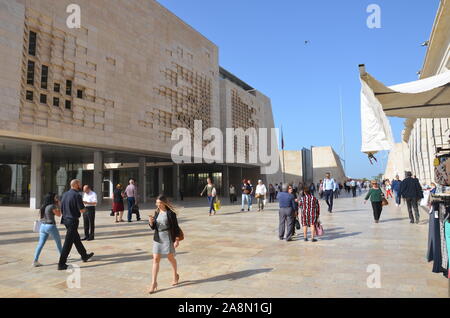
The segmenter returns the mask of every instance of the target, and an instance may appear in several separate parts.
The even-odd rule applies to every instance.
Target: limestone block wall
[[[203,129],[213,126],[219,127],[218,47],[153,0],[141,0],[123,1],[115,0],[77,1],[81,8],[81,29],[69,29],[66,25],[66,7],[72,1],[34,0],[1,0],[0,25],[6,36],[0,43],[0,50],[8,62],[1,64],[0,79],[2,83],[0,117],[1,122],[0,135],[55,142],[112,149],[169,154],[173,143],[169,140],[173,128],[180,127],[192,127],[193,119],[203,119]],[[30,54],[29,45],[33,38],[32,33],[36,34],[36,54]],[[29,81],[33,72],[33,83]]]
[[[25,13],[24,6],[14,1],[4,0],[0,0],[0,28],[1,32],[0,43],[0,55],[1,59],[0,66],[0,129],[6,129],[12,131],[17,130],[17,123],[19,116],[21,88],[21,75],[23,45],[22,41],[24,29],[23,17]]]
[[[273,117],[270,99],[258,91],[253,94],[246,91],[241,87],[232,82],[227,79],[220,79],[220,96],[221,122],[220,127],[225,137],[226,128],[241,128],[245,131],[249,128],[254,128],[258,131],[259,128],[268,128],[270,129],[274,127]],[[234,151],[236,155],[239,154],[245,155],[246,161],[248,161],[249,145],[247,137],[245,143],[239,146],[235,137]],[[226,150],[226,138],[224,138],[224,154]],[[240,136],[243,134],[236,134]]]
[[[383,178],[385,179],[387,178],[391,180],[395,178],[396,174],[402,179],[403,179],[406,171],[410,171],[409,160],[410,153],[409,152],[408,145],[405,143],[397,143],[391,151],[390,151],[386,168]]]
[[[285,182],[294,184],[298,184],[299,182],[303,182],[303,160],[302,151],[285,151],[280,151],[280,158],[281,166],[284,167],[285,178]],[[283,154],[284,156],[284,165],[283,162]]]
[[[417,119],[411,132],[408,143],[409,149],[409,160],[412,173],[419,178],[420,182],[428,184],[434,181],[434,168],[433,163],[435,156],[437,147],[449,148],[450,130],[450,118],[439,118],[437,119]]]
[[[344,182],[346,179],[346,175],[342,166],[341,162],[339,158],[331,146],[325,147],[313,147],[312,150],[313,172],[313,179],[315,184],[325,177],[325,173],[330,172],[332,176],[336,181],[340,182]]]

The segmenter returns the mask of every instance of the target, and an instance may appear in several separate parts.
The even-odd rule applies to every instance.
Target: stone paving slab
[[[276,204],[269,204],[264,212],[240,212],[240,205],[224,205],[216,216],[209,217],[206,202],[193,199],[177,203],[180,207],[179,221],[186,237],[177,252],[181,284],[177,287],[171,287],[171,268],[167,260],[162,260],[159,278],[159,292],[150,296],[145,292],[151,280],[152,258],[151,254],[153,233],[147,225],[147,216],[154,211],[153,202],[143,205],[142,216],[145,221],[115,224],[109,214],[108,206],[98,209],[96,216],[96,240],[84,243],[87,249],[96,253],[91,262],[82,263],[74,247],[69,263],[80,266],[81,288],[68,288],[67,279],[73,273],[56,270],[58,255],[55,244],[51,238],[47,241],[40,258],[43,267],[32,269],[31,264],[39,236],[31,231],[35,213],[24,207],[0,207],[0,297],[224,297],[265,297],[448,297],[448,282],[442,275],[431,273],[431,266],[425,259],[427,244],[428,225],[425,221],[418,225],[410,225],[405,207],[397,208],[393,203],[383,211],[381,224],[374,224],[370,205],[362,205],[362,197],[354,198],[340,198],[335,201],[335,214],[323,213],[321,217],[326,233],[317,243],[304,242],[302,233],[292,242],[279,241],[277,236],[278,216]],[[381,289],[367,288],[367,267],[371,264],[379,264],[381,271]],[[63,226],[57,225],[63,238],[65,233]],[[321,201],[322,210],[326,211],[325,203]]]

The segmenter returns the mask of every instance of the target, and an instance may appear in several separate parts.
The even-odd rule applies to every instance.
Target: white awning
[[[386,116],[400,117],[412,119],[419,118],[443,118],[450,117],[450,71],[428,78],[408,83],[388,87],[378,81],[365,71],[364,66],[360,66],[360,74],[362,87],[361,92],[362,141],[362,152],[367,153],[375,153],[379,151],[392,149],[393,143],[393,138],[389,122]]]

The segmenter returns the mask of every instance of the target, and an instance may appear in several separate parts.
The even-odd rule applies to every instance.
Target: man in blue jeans
[[[330,173],[326,173],[325,178],[323,182],[323,189],[326,202],[328,206],[328,209],[329,213],[332,213],[333,205],[333,193],[336,186],[336,184],[335,180],[331,178],[331,174]]]
[[[135,185],[135,180],[131,178],[129,181],[129,184],[125,190],[125,193],[127,197],[128,209],[128,214],[127,219],[128,217],[128,222],[132,222],[132,214],[133,208],[137,203],[137,189]],[[137,221],[140,221],[140,216],[138,212],[137,217]]]
[[[396,175],[395,180],[392,181],[391,186],[393,191],[394,191],[396,206],[399,207],[401,203],[401,199],[400,188],[401,180],[400,180],[398,175]]]
[[[251,205],[251,200],[252,200],[251,196],[252,188],[245,178],[241,187],[242,193],[242,201],[241,212],[245,211],[244,210],[244,202],[247,201],[247,207],[248,207],[247,211],[250,211]]]

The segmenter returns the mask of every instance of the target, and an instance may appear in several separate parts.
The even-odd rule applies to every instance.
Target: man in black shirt
[[[74,244],[83,261],[87,262],[95,253],[87,253],[82,243],[78,232],[79,220],[81,213],[85,213],[86,209],[83,203],[82,197],[80,193],[81,189],[81,184],[79,180],[75,179],[70,182],[71,189],[63,194],[61,201],[61,210],[62,214],[61,223],[65,225],[67,231],[63,247],[58,264],[58,270],[64,270],[68,267],[66,263],[69,254],[73,244]]]

